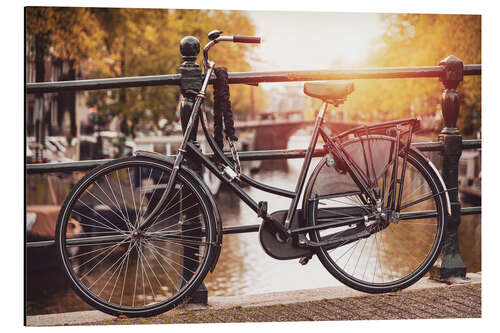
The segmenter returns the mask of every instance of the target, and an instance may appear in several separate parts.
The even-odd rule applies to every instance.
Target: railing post
[[[200,49],[200,44],[197,38],[191,36],[187,36],[182,39],[180,43],[180,51],[184,60],[178,70],[181,75],[180,86],[181,91],[180,104],[180,114],[183,133],[185,132],[195,100],[195,94],[192,92],[197,92],[201,89],[202,83],[202,72],[200,66],[195,62]],[[199,236],[201,224],[199,218],[195,217],[200,215],[199,209],[196,205],[195,207],[188,209],[180,214],[180,221],[183,233],[195,237]],[[184,252],[183,277],[190,277],[197,268],[198,256],[198,250],[191,245],[185,248]],[[192,295],[190,302],[195,303],[207,304],[208,300],[208,292],[203,282]],[[191,207],[196,204],[196,199],[192,195],[188,198],[182,200],[179,208],[182,212],[183,207]],[[201,165],[187,155],[187,161],[191,169],[201,175]],[[197,131],[195,130],[190,138],[197,146],[196,137]],[[198,127],[198,121],[194,126],[196,130]],[[181,198],[186,194],[181,193]]]
[[[462,151],[462,137],[456,126],[459,113],[460,100],[456,88],[463,79],[463,62],[455,56],[451,55],[441,61],[440,64],[444,69],[444,73],[441,79],[445,88],[442,94],[442,112],[445,125],[439,136],[439,141],[444,144],[444,148],[442,158],[442,175],[445,183],[448,189],[455,188],[456,190],[449,191],[449,195],[451,203],[451,216],[446,216],[446,220],[447,230],[441,256],[431,270],[431,278],[442,281],[452,277],[465,277],[466,271],[466,267],[461,257],[459,248],[458,235],[458,229],[461,219],[460,211],[461,207],[458,196],[458,173],[459,161]]]

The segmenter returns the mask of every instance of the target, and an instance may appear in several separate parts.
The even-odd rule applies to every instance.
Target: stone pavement
[[[135,318],[113,319],[91,323],[89,325],[111,325],[209,323],[258,322],[309,321],[363,320],[420,319],[445,318],[481,318],[481,284],[473,284],[471,285],[459,285],[405,292],[355,297],[328,299],[296,303],[246,307],[236,306],[228,309],[210,310],[191,310],[183,312],[166,313],[155,317],[147,318]]]
[[[466,279],[448,285],[424,278],[404,291],[378,295],[372,295],[356,291],[345,286],[241,296],[221,297],[209,297],[209,305],[190,304],[182,305],[166,313],[151,318],[115,318],[98,311],[89,311],[27,317],[27,326],[80,325],[110,325],[155,324],[208,323],[253,322],[306,321],[365,320],[401,319],[460,318],[481,318],[481,274],[468,274]]]

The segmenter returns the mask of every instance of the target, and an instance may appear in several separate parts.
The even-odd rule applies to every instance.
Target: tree
[[[104,43],[107,55],[102,61],[97,62],[90,73],[92,77],[115,77],[152,75],[176,72],[182,60],[179,51],[179,42],[185,35],[195,35],[203,46],[208,40],[208,32],[216,28],[223,30],[227,33],[253,34],[253,26],[245,15],[239,12],[198,10],[160,10],[138,9],[92,9],[105,32]],[[179,96],[179,89],[170,87],[149,87],[114,90],[110,93],[102,92],[91,93],[89,102],[98,105],[101,114],[109,120],[117,115],[121,118],[120,128],[123,133],[134,136],[138,125],[155,128],[161,118],[166,117],[170,122],[176,119],[176,107]],[[250,69],[245,57],[247,45],[226,45],[223,47],[215,48],[211,55],[221,67],[225,65],[232,71],[245,71]],[[231,87],[232,101],[235,111],[249,109],[249,90],[241,87]]]
[[[59,58],[69,60],[76,66],[83,65],[87,59],[98,57],[99,46],[103,36],[102,31],[95,20],[91,12],[88,8],[47,7],[26,7],[26,28],[28,33],[34,35],[38,50],[37,55],[41,57],[51,54]]]
[[[219,29],[228,34],[253,34],[254,30],[252,23],[244,13],[235,11],[189,10],[116,8],[67,8],[37,7],[27,9],[27,28],[44,46],[44,55],[50,49],[59,57],[70,59],[75,66],[80,66],[86,69],[89,78],[101,78],[152,75],[176,73],[182,60],[179,51],[179,42],[185,35],[193,35],[200,39],[202,45],[208,42],[207,33],[214,29]],[[127,135],[135,136],[139,126],[143,129],[156,127],[160,118],[166,118],[172,121],[177,117],[175,113],[180,90],[176,87],[154,87],[115,89],[107,91],[95,91],[88,93],[88,106],[98,106],[100,124],[107,124],[115,117],[120,120],[120,130]],[[211,55],[219,66],[227,66],[229,71],[246,71],[250,69],[246,57],[248,45],[226,44],[222,47],[215,48]],[[250,110],[250,89],[247,85],[231,86],[233,109],[237,112],[246,112]],[[255,101],[257,108],[262,107],[264,99],[263,94],[257,93]]]
[[[50,56],[56,60],[66,60],[70,67],[69,73],[57,79],[72,80],[76,78],[75,69],[84,65],[88,58],[99,58],[97,47],[102,37],[101,31],[93,19],[89,10],[85,8],[41,7],[26,7],[26,32],[30,40],[34,41],[35,56],[34,60],[37,82],[45,81],[46,76],[45,69],[46,58]],[[66,92],[58,95],[59,102],[68,101],[72,135],[76,135],[76,121],[74,104],[75,92]],[[45,131],[41,127],[41,122],[36,126],[37,138]],[[58,117],[59,124],[62,124],[63,112],[59,112]],[[41,117],[46,118],[43,114],[43,109],[38,108],[36,113],[42,113]],[[40,101],[47,97],[40,94],[36,98]],[[37,103],[40,107],[43,102]]]
[[[382,16],[386,26],[385,32],[377,42],[379,46],[365,66],[423,66],[436,65],[448,55],[453,54],[461,59],[465,64],[481,63],[481,16],[475,15],[386,14]],[[366,114],[373,118],[376,111],[386,114],[390,118],[396,118],[422,115],[426,112],[434,112],[439,105],[443,86],[438,80],[428,79],[387,79],[385,80],[364,80],[356,83],[356,92],[348,102],[349,107]],[[459,87],[462,102],[458,124],[464,134],[472,134],[473,126],[472,119],[474,115],[479,116],[478,125],[480,124],[481,102],[481,77],[465,77],[463,82]]]

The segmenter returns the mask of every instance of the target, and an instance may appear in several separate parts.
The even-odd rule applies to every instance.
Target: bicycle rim
[[[439,182],[434,176],[426,162],[419,158],[417,154],[411,152],[408,157],[401,203],[401,220],[383,227],[372,222],[368,222],[310,233],[311,239],[317,241],[324,240],[336,233],[346,232],[350,229],[372,227],[377,231],[366,238],[362,238],[352,242],[346,242],[335,248],[320,248],[317,253],[324,266],[340,281],[358,290],[375,293],[384,292],[405,288],[420,279],[428,270],[439,254],[444,232],[444,209],[442,197],[438,195],[440,187]],[[364,202],[359,189],[348,174],[343,174],[323,163],[319,171],[315,175],[314,183],[319,181],[318,186],[313,185],[307,209],[310,223],[316,224],[369,215],[376,209]],[[393,192],[393,185],[391,179],[394,163],[390,156],[390,145],[394,143],[393,139],[380,136],[371,136],[373,154],[378,160],[372,165],[366,147],[363,154],[360,139],[352,140],[344,144],[344,148],[350,155],[363,173],[371,175],[372,179],[376,178],[383,197],[382,203],[385,208]],[[436,211],[435,216],[422,215],[418,218],[417,213]],[[398,176],[401,176],[402,155],[398,163]],[[325,181],[325,177],[337,178],[337,181]],[[397,186],[395,194],[400,190]]]
[[[57,248],[63,268],[73,288],[86,302],[107,313],[115,315],[124,314],[131,317],[155,315],[173,308],[194,290],[203,280],[213,259],[215,231],[213,214],[204,193],[181,172],[168,203],[162,212],[155,219],[153,225],[142,233],[136,233],[138,227],[159,200],[166,186],[171,170],[166,166],[150,160],[139,158],[127,158],[112,162],[88,174],[74,188],[61,209],[56,236]]]

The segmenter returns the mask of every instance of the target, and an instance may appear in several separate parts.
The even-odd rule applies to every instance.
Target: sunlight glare
[[[253,70],[324,69],[338,67],[355,67],[360,66],[364,59],[370,53],[371,41],[383,33],[383,25],[376,13],[335,13],[313,12],[285,12],[251,11],[247,13],[256,25],[256,34],[263,38],[263,43],[253,53],[259,60],[252,63]]]

